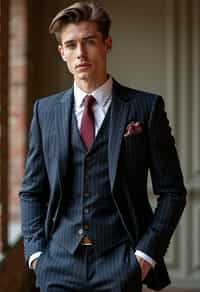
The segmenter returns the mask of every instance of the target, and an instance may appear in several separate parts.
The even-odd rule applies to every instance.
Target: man
[[[50,32],[55,34],[59,44],[58,48],[61,56],[74,78],[74,84],[71,89],[36,101],[30,133],[30,142],[23,185],[20,193],[26,264],[36,272],[36,285],[44,292],[79,291],[122,291],[141,292],[143,283],[155,290],[160,290],[170,283],[163,259],[186,202],[186,195],[179,163],[173,139],[164,108],[163,100],[160,96],[124,87],[109,76],[106,65],[107,57],[112,47],[112,40],[109,35],[110,19],[106,11],[99,5],[92,2],[78,2],[57,13],[50,26]],[[147,196],[147,179],[148,169],[150,169],[154,192],[158,197],[157,207],[153,215]]]

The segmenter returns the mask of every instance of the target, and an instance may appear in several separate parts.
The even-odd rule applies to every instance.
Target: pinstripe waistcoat
[[[70,179],[71,185],[65,186],[64,189],[65,198],[62,205],[62,213],[60,221],[53,235],[54,240],[56,240],[71,253],[75,251],[83,237],[86,235],[91,239],[95,247],[97,255],[128,239],[127,233],[122,223],[116,207],[112,198],[109,180],[108,167],[108,138],[110,115],[110,110],[109,110],[89,152],[81,140],[74,113],[72,114],[71,125],[71,136],[70,175]]]

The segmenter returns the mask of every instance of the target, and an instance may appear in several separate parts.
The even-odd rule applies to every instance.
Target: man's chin
[[[81,81],[88,81],[90,78],[90,74],[84,73],[82,74],[80,74],[77,79],[79,79]]]

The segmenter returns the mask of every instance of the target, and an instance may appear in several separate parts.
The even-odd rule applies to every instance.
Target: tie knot
[[[84,100],[84,104],[86,107],[91,106],[92,106],[92,104],[96,101],[94,97],[92,95],[88,95],[86,96],[85,96]]]

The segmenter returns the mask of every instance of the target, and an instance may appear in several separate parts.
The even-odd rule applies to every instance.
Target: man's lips
[[[75,67],[79,69],[80,67],[80,69],[87,68],[91,66],[91,64],[87,63],[82,63],[84,64],[80,64]]]

